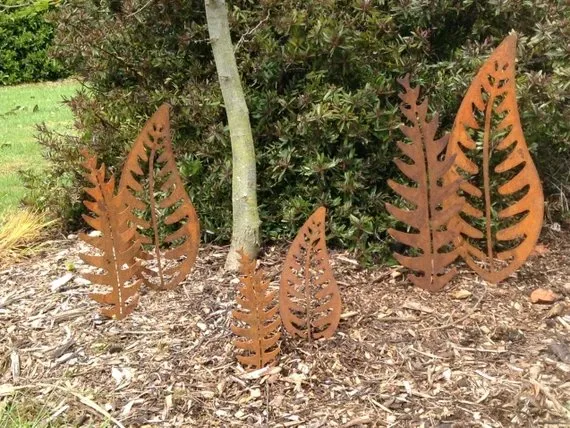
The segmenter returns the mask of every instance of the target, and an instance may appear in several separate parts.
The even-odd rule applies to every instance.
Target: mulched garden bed
[[[45,426],[68,426],[253,427],[463,426],[570,426],[570,235],[550,232],[541,248],[515,276],[497,286],[480,281],[467,271],[461,273],[444,292],[433,294],[411,287],[397,268],[364,269],[346,253],[332,252],[332,264],[343,298],[343,316],[338,332],[329,340],[306,343],[283,335],[278,366],[252,373],[244,371],[236,361],[230,327],[237,278],[222,271],[227,248],[210,246],[201,249],[194,271],[174,292],[144,292],[135,313],[120,322],[100,318],[97,304],[86,297],[90,286],[78,276],[84,267],[77,255],[82,245],[75,238],[52,244],[50,254],[0,270],[0,411],[12,408],[32,420],[40,413]],[[261,264],[273,286],[277,287],[284,249],[266,248]],[[549,288],[559,296],[558,302],[548,305],[530,304],[529,294],[537,287]]]

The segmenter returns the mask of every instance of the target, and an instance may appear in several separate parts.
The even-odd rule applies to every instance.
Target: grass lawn
[[[62,97],[71,97],[79,87],[79,83],[72,80],[63,81],[34,84],[27,84],[0,88],[0,215],[8,211],[16,208],[25,191],[18,175],[18,170],[32,168],[42,168],[43,162],[41,155],[41,149],[35,140],[36,124],[44,122],[51,128],[61,132],[71,129],[73,121],[72,113],[67,106],[62,103]]]

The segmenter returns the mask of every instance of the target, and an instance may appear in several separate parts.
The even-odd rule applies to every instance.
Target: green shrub
[[[394,174],[395,142],[401,138],[396,79],[409,71],[430,97],[430,106],[441,113],[443,130],[448,130],[466,88],[487,54],[513,29],[519,33],[518,85],[523,125],[549,193],[569,184],[570,147],[568,117],[568,5],[563,1],[452,1],[402,0],[398,1],[346,0],[311,1],[271,0],[231,2],[231,22],[236,53],[249,105],[257,153],[259,193],[263,236],[271,240],[290,237],[319,203],[328,206],[332,241],[344,247],[366,249],[369,256],[385,254],[383,242],[390,221],[383,204],[394,196],[387,188],[385,180]],[[79,147],[89,146],[116,172],[141,126],[158,105],[166,100],[173,105],[173,128],[180,167],[201,218],[206,240],[228,240],[231,225],[230,198],[231,152],[224,110],[209,46],[202,1],[121,2],[101,3],[81,0],[70,3],[59,12],[55,53],[86,80],[91,96],[81,93],[69,103],[76,117],[79,137],[56,136],[44,129],[40,137],[52,170],[34,181],[36,195],[42,195],[40,202],[75,223],[81,210],[81,174],[78,156]],[[46,192],[56,186],[60,191]]]
[[[11,85],[21,83],[58,79],[68,75],[61,62],[49,57],[48,50],[52,42],[54,34],[54,25],[46,21],[46,14],[51,4],[46,1],[35,1],[24,7],[12,7],[16,1],[3,2],[5,6],[0,5],[0,85]],[[3,7],[11,7],[4,11]]]

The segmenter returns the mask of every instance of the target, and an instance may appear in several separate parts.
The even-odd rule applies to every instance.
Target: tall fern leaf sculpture
[[[80,258],[86,263],[105,272],[101,273],[83,273],[84,278],[96,284],[111,287],[111,291],[107,293],[90,293],[90,298],[105,306],[101,309],[102,314],[110,318],[121,319],[131,313],[137,305],[139,298],[138,291],[142,281],[135,279],[141,267],[139,261],[135,261],[135,255],[139,252],[141,244],[135,237],[136,231],[134,226],[129,226],[127,221],[130,215],[131,207],[125,204],[121,194],[115,194],[115,181],[113,176],[106,182],[104,164],[97,168],[97,161],[95,157],[85,154],[86,160],[83,165],[87,170],[86,179],[93,186],[85,189],[86,193],[91,197],[93,201],[84,201],[85,206],[90,210],[93,216],[83,215],[84,220],[101,234],[92,236],[82,233],[79,238],[99,251],[100,255],[80,254]]]
[[[331,337],[337,329],[340,320],[341,310],[341,296],[330,264],[326,245],[325,226],[326,208],[320,207],[312,214],[299,231],[288,252],[282,272],[280,287],[280,309],[283,325],[291,335],[305,338],[309,340],[314,339]]]
[[[517,36],[513,34],[505,39],[483,65],[473,80],[463,100],[455,120],[447,150],[447,157],[455,156],[455,164],[446,177],[446,182],[453,182],[460,177],[465,178],[460,190],[466,201],[462,213],[455,217],[450,227],[462,233],[458,241],[462,257],[470,267],[486,280],[496,283],[506,278],[523,264],[535,246],[541,230],[543,218],[543,192],[536,168],[532,160],[523,135],[516,99],[515,62]]]
[[[412,256],[395,253],[395,258],[404,266],[416,272],[409,275],[409,279],[417,286],[430,291],[439,291],[455,274],[455,269],[447,267],[459,256],[457,250],[449,248],[459,233],[446,227],[448,223],[462,208],[463,200],[459,198],[442,210],[443,203],[456,193],[460,184],[460,178],[445,186],[441,182],[443,177],[449,170],[454,160],[452,155],[441,161],[440,156],[447,144],[447,135],[439,139],[435,139],[438,126],[438,116],[434,115],[430,122],[427,117],[428,107],[428,100],[419,101],[419,87],[414,88],[410,86],[409,75],[399,81],[404,90],[399,95],[402,101],[400,110],[409,122],[409,126],[402,126],[401,130],[411,143],[398,142],[399,149],[412,163],[408,163],[396,158],[395,162],[404,175],[415,183],[415,188],[389,180],[388,185],[414,208],[410,210],[401,209],[386,203],[387,209],[391,215],[414,230],[408,232],[392,229],[387,230],[393,238],[405,245],[419,251],[418,255]]]
[[[238,293],[237,300],[240,309],[233,311],[233,319],[238,322],[231,326],[231,331],[239,337],[234,343],[236,348],[246,352],[237,355],[238,361],[245,365],[260,368],[274,362],[280,350],[278,343],[281,334],[278,330],[280,325],[280,319],[278,313],[278,306],[275,302],[276,292],[268,292],[268,283],[263,277],[263,272],[255,270],[255,260],[250,260],[244,252],[240,252],[241,286]]]
[[[139,256],[148,261],[152,261],[156,268],[143,267],[142,274],[145,283],[152,288],[167,290],[172,289],[183,280],[190,272],[197,256],[200,238],[199,221],[193,205],[185,189],[177,169],[170,133],[169,106],[164,103],[146,123],[134,144],[124,165],[119,186],[125,196],[125,202],[136,209],[130,220],[137,228],[137,232],[145,250]],[[161,222],[176,229],[162,240],[159,233]],[[150,220],[143,217],[148,205],[150,209]],[[163,242],[171,246],[164,252],[160,251]]]

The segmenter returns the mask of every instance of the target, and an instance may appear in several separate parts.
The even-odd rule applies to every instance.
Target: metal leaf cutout
[[[81,276],[93,283],[111,287],[111,291],[107,293],[90,293],[88,297],[105,306],[101,309],[102,314],[111,318],[122,319],[133,311],[138,303],[139,297],[138,291],[142,281],[135,278],[141,267],[139,261],[135,261],[134,257],[139,252],[141,245],[140,241],[135,238],[136,231],[134,226],[129,226],[128,221],[131,208],[125,204],[121,193],[115,195],[115,181],[114,176],[105,182],[105,164],[98,168],[96,157],[85,154],[86,160],[83,165],[87,170],[86,178],[92,186],[84,190],[94,201],[84,201],[85,205],[95,216],[83,215],[84,220],[96,230],[100,232],[100,236],[91,236],[84,233],[80,234],[80,239],[97,249],[100,255],[80,254],[80,258],[87,264],[105,271],[103,274],[85,273]]]
[[[278,306],[275,302],[276,291],[268,292],[268,281],[263,278],[263,272],[255,270],[255,260],[250,260],[244,252],[240,251],[241,286],[236,299],[240,309],[232,312],[233,319],[241,325],[231,325],[231,331],[239,337],[234,343],[237,349],[245,350],[245,355],[236,355],[239,362],[245,365],[260,368],[273,363],[281,350],[278,344],[281,334],[278,330],[281,322],[278,313]]]
[[[310,339],[326,338],[331,337],[336,330],[340,321],[341,309],[341,300],[340,293],[329,262],[328,252],[326,247],[325,226],[326,208],[320,207],[309,218],[299,231],[288,252],[283,269],[280,284],[280,311],[283,324],[286,329],[291,335]]]
[[[447,145],[448,135],[435,139],[439,121],[436,113],[429,121],[427,117],[428,100],[419,101],[419,87],[411,88],[408,74],[404,79],[398,80],[404,90],[399,95],[402,101],[400,109],[409,122],[410,126],[403,125],[400,129],[411,143],[397,142],[399,149],[412,163],[408,163],[396,158],[395,162],[404,175],[415,183],[415,187],[410,187],[388,179],[388,185],[405,200],[416,207],[407,211],[386,203],[386,208],[393,217],[409,226],[413,231],[405,232],[389,228],[388,232],[396,241],[420,251],[415,257],[394,253],[394,257],[404,266],[420,274],[409,274],[409,279],[417,286],[430,291],[439,291],[455,275],[456,269],[446,269],[458,256],[458,251],[449,247],[457,237],[459,232],[447,228],[448,221],[459,213],[463,205],[463,200],[459,199],[443,209],[444,202],[456,193],[461,182],[460,178],[446,185],[442,184],[442,178],[449,170],[455,157],[439,158]]]
[[[125,202],[137,210],[129,220],[136,225],[144,250],[139,257],[156,264],[156,271],[147,266],[142,267],[142,278],[149,287],[165,290],[171,290],[189,274],[196,260],[200,239],[199,221],[194,207],[185,189],[177,169],[171,140],[169,114],[169,105],[163,104],[146,123],[134,144],[123,168],[119,188],[124,191]],[[162,220],[164,224],[177,226],[176,230],[163,239],[159,235],[159,225]],[[142,218],[147,207],[150,206],[150,220]],[[163,253],[160,249],[163,242],[172,246]]]
[[[461,191],[466,200],[461,216],[457,216],[449,226],[462,233],[458,243],[462,257],[470,267],[486,280],[496,283],[506,278],[523,264],[534,248],[541,230],[543,218],[543,192],[538,174],[527,147],[522,130],[516,99],[515,62],[517,37],[514,33],[506,38],[482,66],[465,95],[455,120],[447,150],[447,156],[456,156],[454,166],[447,175],[446,181],[451,182],[462,176],[467,180],[461,185]]]

